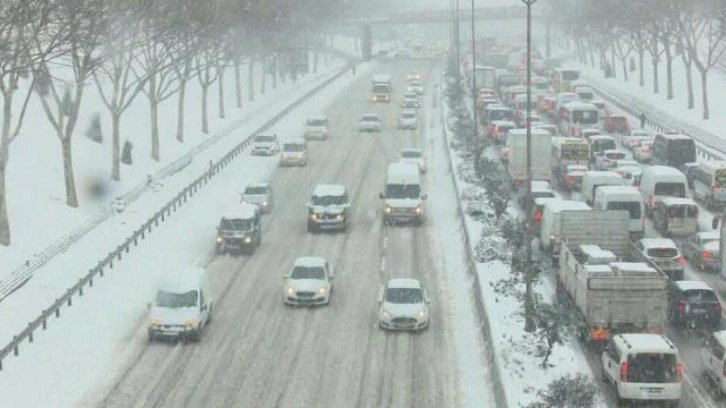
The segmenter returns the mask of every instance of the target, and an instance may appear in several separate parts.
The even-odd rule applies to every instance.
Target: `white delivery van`
[[[650,214],[654,208],[658,197],[669,197],[686,198],[686,194],[688,185],[686,177],[681,171],[669,166],[654,165],[645,168],[642,174],[639,188],[644,200],[647,212]]]
[[[384,222],[389,224],[394,223],[403,223],[412,222],[418,225],[422,224],[424,212],[423,200],[427,198],[426,194],[422,192],[421,178],[418,165],[410,163],[390,163],[387,170],[387,175],[384,188],[384,192],[379,195],[383,202],[383,212]]]
[[[562,200],[554,200],[545,204],[545,206],[540,227],[540,248],[549,253],[555,258],[559,259],[560,218],[562,211],[592,210],[588,205],[580,201]]]
[[[598,187],[605,186],[624,186],[628,184],[626,180],[618,173],[611,171],[586,171],[583,176],[582,183],[582,200],[586,202],[589,206],[593,204],[595,193]]]
[[[607,342],[601,355],[603,376],[604,380],[614,387],[619,400],[661,401],[676,406],[681,398],[683,369],[678,349],[668,338],[660,334],[649,334],[633,333],[615,335]]]
[[[214,297],[207,271],[198,267],[180,273],[175,279],[162,285],[158,290],[154,302],[150,305],[148,335],[149,342],[158,339],[166,339],[181,340],[185,342],[189,340],[198,341],[202,331],[211,318],[214,301]]]
[[[602,186],[596,189],[593,205],[593,210],[620,210],[629,212],[629,229],[630,237],[633,241],[643,238],[645,231],[645,212],[644,203],[639,191],[636,187],[630,186]]]

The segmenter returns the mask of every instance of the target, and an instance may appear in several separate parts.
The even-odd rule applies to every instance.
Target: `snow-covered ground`
[[[549,359],[547,368],[541,367],[542,357],[538,355],[537,346],[543,341],[534,334],[525,332],[522,301],[509,293],[497,290],[497,284],[505,280],[511,279],[512,275],[507,264],[496,260],[486,263],[475,263],[478,287],[489,322],[489,330],[494,351],[494,363],[501,379],[508,406],[524,406],[537,400],[537,391],[543,390],[552,380],[568,374],[573,375],[580,373],[595,380],[595,378],[587,362],[587,358],[575,339],[570,339],[563,345],[556,345]],[[450,149],[452,172],[458,193],[462,196],[472,185],[461,178],[457,170],[464,160],[454,149]],[[476,250],[476,245],[484,224],[470,216],[464,215],[465,227],[472,253]],[[545,301],[554,301],[556,290],[543,279],[535,285],[535,291],[542,296]],[[445,134],[450,146],[454,136],[447,128]],[[444,103],[443,118],[448,117],[448,107]],[[603,400],[598,396],[600,405],[605,406]],[[463,213],[466,208],[460,208]]]
[[[95,287],[85,291],[84,296],[75,300],[74,306],[62,309],[60,320],[52,319],[47,332],[37,333],[33,344],[22,344],[19,357],[10,357],[3,361],[3,374],[13,381],[0,381],[0,391],[5,401],[12,401],[15,407],[58,406],[82,406],[85,395],[91,385],[110,381],[116,373],[110,368],[138,346],[128,341],[145,328],[146,302],[150,301],[158,284],[179,271],[195,265],[205,267],[213,256],[214,229],[219,213],[238,198],[239,191],[248,183],[267,180],[277,166],[277,160],[244,156],[225,169],[204,188],[202,194],[215,199],[193,198],[184,209],[186,216],[169,218],[174,226],[165,226],[154,232],[153,238],[157,245],[141,244],[127,255],[103,278],[96,280]],[[26,308],[29,316],[40,313],[40,308],[27,308],[19,299],[27,299],[23,292],[30,289],[40,300],[37,306],[44,307],[74,280],[63,278],[62,265],[59,261],[58,270],[46,271],[4,302],[0,310],[0,330],[5,340],[24,326]],[[298,108],[272,130],[283,140],[299,135],[305,118],[319,113],[321,108],[329,105],[334,97],[345,89],[355,77],[345,75],[324,89],[309,102]],[[116,227],[122,230],[124,222],[135,228],[138,222],[133,214],[140,214],[142,220],[168,198],[165,191],[176,192],[180,187],[169,183],[152,195],[163,200],[140,200],[124,212],[125,221]],[[270,112],[280,110],[307,90],[303,87],[296,92],[271,104]],[[234,132],[239,136],[244,136],[269,117],[262,114]],[[107,246],[118,241],[112,230],[102,237],[94,237],[97,241],[108,240]],[[364,75],[374,63],[364,63],[359,66],[359,75]],[[91,254],[101,254],[91,248],[83,248]],[[229,142],[239,142],[239,137]]]

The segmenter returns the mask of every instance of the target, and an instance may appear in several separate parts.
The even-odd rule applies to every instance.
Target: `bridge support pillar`
[[[370,60],[372,56],[372,24],[364,24],[362,27],[362,39],[361,43],[362,45],[361,49],[362,53],[362,58],[365,60]]]

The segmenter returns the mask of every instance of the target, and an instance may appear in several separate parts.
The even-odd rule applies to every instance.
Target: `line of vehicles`
[[[601,351],[602,378],[614,387],[618,400],[659,400],[674,406],[679,404],[684,367],[676,345],[663,334],[667,326],[708,337],[701,353],[701,369],[722,394],[726,394],[726,331],[721,331],[722,306],[716,291],[705,282],[685,279],[686,262],[698,270],[721,272],[720,232],[699,228],[700,203],[709,210],[721,210],[726,204],[726,161],[697,162],[695,140],[676,132],[665,131],[654,135],[646,130],[632,127],[626,115],[613,111],[603,102],[596,99],[592,87],[580,80],[577,69],[561,68],[542,77],[551,79],[547,86],[533,86],[530,105],[526,100],[527,89],[519,73],[494,69],[493,85],[478,88],[477,107],[486,136],[492,140],[522,207],[526,209],[526,136],[527,108],[533,109],[530,116],[532,144],[532,220],[541,250],[550,257],[556,272],[558,296],[575,310],[581,319],[580,339]],[[648,236],[648,219],[658,236]]]
[[[209,274],[203,269],[194,268],[179,275],[177,279],[160,287],[153,303],[149,304],[150,311],[148,331],[149,342],[159,339],[180,339],[185,342],[199,340],[202,330],[211,321],[214,299]],[[426,160],[422,148],[402,148],[398,161],[388,164],[383,190],[380,194],[383,222],[387,225],[407,224],[422,225],[425,216],[424,201],[428,196],[423,192],[422,175],[426,170]],[[219,255],[232,254],[252,255],[262,243],[262,215],[270,213],[274,209],[275,195],[269,183],[260,182],[247,185],[240,195],[240,200],[223,213],[216,229],[215,253]],[[378,323],[382,329],[421,331],[429,326],[429,296],[422,284],[416,279],[392,278],[384,284],[377,298],[379,304]],[[284,274],[283,304],[293,306],[329,305],[334,291],[335,272],[330,260],[320,256],[303,256],[295,259],[289,273]],[[316,184],[306,205],[307,231],[311,233],[326,231],[347,231],[352,224],[351,196],[345,184]],[[260,134],[255,136],[250,150],[252,155],[271,156],[279,155],[279,166],[308,166],[308,140],[326,140],[331,137],[328,118],[321,114],[306,119],[302,138],[289,138],[280,143],[276,134]],[[409,89],[404,98],[401,119],[405,119],[408,111],[417,112],[407,107],[414,97],[418,108],[418,98],[424,92],[419,73],[412,73],[407,77]],[[391,76],[378,74],[373,81],[372,102],[390,102]],[[377,126],[366,125],[368,118],[378,119],[378,114],[363,114],[359,131],[381,131],[380,119]],[[402,128],[417,129],[417,121],[415,126],[398,126]]]

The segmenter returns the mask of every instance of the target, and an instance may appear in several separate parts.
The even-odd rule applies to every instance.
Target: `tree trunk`
[[[319,61],[319,52],[317,51],[314,52],[313,61],[313,73],[317,73]]]
[[[627,57],[621,59],[623,69],[623,73],[625,82],[628,82],[629,80],[627,66]]]
[[[710,119],[710,114],[708,98],[707,78],[708,70],[700,70],[701,80],[702,92],[703,114],[703,119],[706,120]]]
[[[158,105],[159,103],[156,99],[155,95],[151,95],[150,99],[151,127],[151,156],[153,160],[158,161],[160,160],[160,146],[159,137],[158,114]]]
[[[277,88],[277,79],[278,71],[277,62],[277,58],[278,57],[274,56],[271,60],[271,65],[272,71],[271,75],[272,79],[272,88],[275,89]]]
[[[652,61],[653,77],[653,92],[656,94],[660,93],[659,92],[659,60],[654,58]]]
[[[262,58],[260,62],[261,68],[261,75],[260,90],[260,94],[264,96],[266,84],[267,70],[266,58]]]
[[[687,63],[684,59],[684,64],[686,68],[686,81],[687,87],[688,105],[688,109],[693,109],[695,105],[694,96],[693,86],[692,71],[692,64],[689,60]]]
[[[112,167],[111,176],[112,180],[116,181],[120,181],[120,112],[111,112],[112,120]]]
[[[239,61],[235,61],[234,69],[235,83],[235,88],[236,104],[237,108],[242,108],[242,101],[241,78],[241,73]]]
[[[249,60],[248,67],[248,100],[252,102],[254,99],[254,61],[251,57]]]
[[[208,122],[207,101],[208,91],[209,85],[203,83],[202,88],[202,107],[201,105],[202,113],[202,131],[205,135],[209,133]]]
[[[673,91],[673,82],[672,67],[673,57],[671,49],[669,44],[665,42],[664,46],[664,50],[666,58],[666,65],[667,87],[667,100],[671,100],[674,98]]]
[[[615,53],[613,52],[611,52],[611,58],[612,74],[613,78],[617,78],[616,71],[617,73],[616,64],[616,60]]]
[[[177,129],[176,134],[176,138],[180,143],[184,143],[184,115],[185,99],[185,95],[186,81],[180,81],[180,84],[178,96]]]
[[[0,245],[9,246],[11,242],[10,229],[9,221],[7,211],[7,204],[6,185],[5,181],[6,175],[6,161],[0,157]],[[8,118],[4,118],[5,121]]]
[[[72,147],[71,138],[66,137],[61,142],[62,146],[63,162],[64,176],[66,195],[66,204],[73,208],[78,208],[78,202],[72,156]]]
[[[644,55],[645,51],[646,50],[642,49],[638,51],[639,65],[639,85],[640,87],[644,87],[645,83],[644,72]]]
[[[225,111],[224,88],[224,77],[226,68],[222,67],[222,68],[218,70],[218,98],[219,118],[224,119],[225,117]]]

